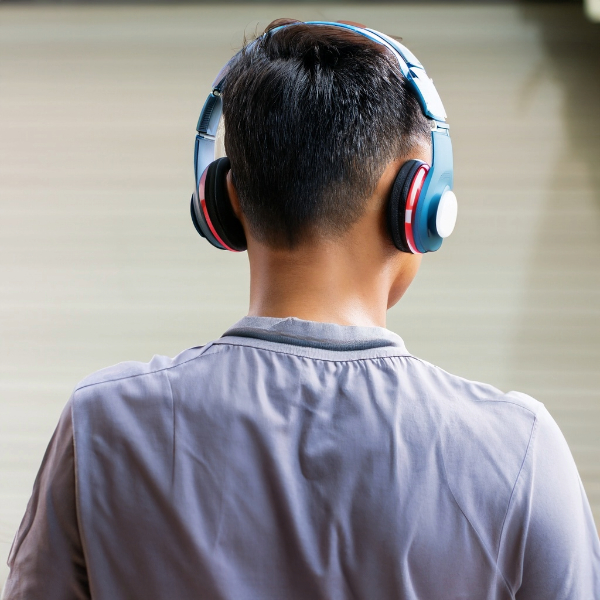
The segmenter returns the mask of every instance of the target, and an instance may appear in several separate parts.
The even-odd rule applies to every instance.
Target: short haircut
[[[281,18],[271,23],[263,36],[245,46],[232,61],[223,89],[225,145],[241,207],[253,235],[263,243],[275,248],[294,248],[313,235],[334,238],[343,234],[359,219],[387,164],[392,160],[405,157],[418,145],[430,143],[430,125],[409,85],[400,72],[397,59],[384,47],[355,32],[334,26],[312,25]],[[290,23],[286,28],[273,31],[278,26]]]

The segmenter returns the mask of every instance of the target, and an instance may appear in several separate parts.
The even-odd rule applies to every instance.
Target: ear
[[[240,206],[238,194],[234,184],[231,170],[228,171],[226,178],[226,183],[227,193],[230,200],[233,211],[238,220],[243,224],[245,230],[245,225],[242,211]]]

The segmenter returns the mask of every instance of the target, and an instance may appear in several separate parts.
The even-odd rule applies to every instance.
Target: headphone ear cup
[[[190,205],[190,209],[191,217],[193,224],[196,230],[200,236],[206,239],[206,236],[199,223],[197,218],[195,204],[197,201],[196,194],[192,194]]]
[[[210,222],[209,226],[217,239],[228,249],[234,251],[244,251],[247,247],[246,237],[241,223],[235,215],[227,191],[226,178],[230,168],[230,162],[227,156],[214,161],[208,166],[204,186],[204,197],[206,208]]]
[[[401,168],[393,184],[391,194],[387,206],[387,219],[388,229],[395,247],[402,252],[413,253],[406,240],[405,221],[406,203],[413,179],[420,166],[426,164],[422,161],[418,160],[408,160]]]

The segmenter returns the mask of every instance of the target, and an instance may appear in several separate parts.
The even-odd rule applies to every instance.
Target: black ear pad
[[[204,189],[206,206],[211,222],[218,235],[230,249],[243,252],[247,247],[246,239],[242,225],[235,215],[226,189],[226,177],[230,167],[230,161],[226,156],[212,162],[207,169]]]
[[[425,163],[419,160],[408,160],[401,168],[394,182],[389,200],[387,206],[387,219],[388,229],[394,244],[398,250],[409,253],[412,253],[406,240],[405,225],[405,216],[406,204],[412,181],[419,167]]]

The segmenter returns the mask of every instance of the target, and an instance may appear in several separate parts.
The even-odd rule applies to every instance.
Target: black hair
[[[406,156],[418,145],[430,141],[430,127],[413,92],[399,70],[397,59],[384,47],[355,32],[332,26],[318,26],[280,19],[270,24],[263,36],[245,46],[231,62],[222,92],[225,127],[225,148],[232,165],[232,175],[243,212],[253,235],[271,247],[295,247],[309,235],[337,236],[347,231],[360,217],[386,165],[392,160]],[[273,32],[280,24],[292,24]]]

